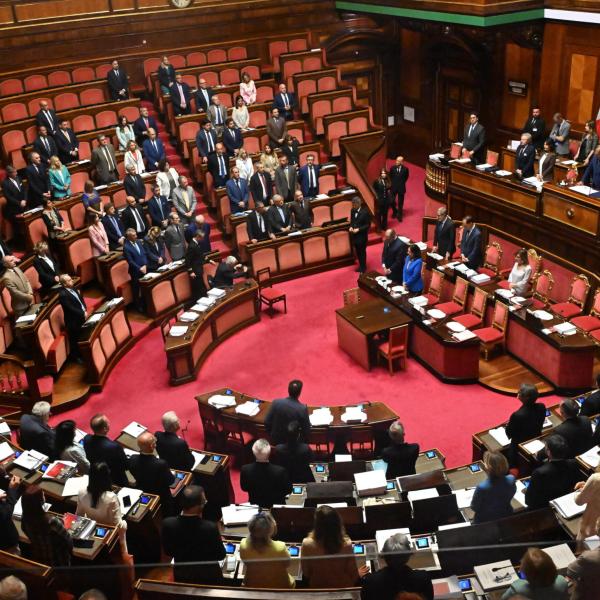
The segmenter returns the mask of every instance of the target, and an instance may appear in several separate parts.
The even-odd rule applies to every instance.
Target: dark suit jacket
[[[133,176],[128,173],[124,178],[123,183],[126,194],[134,197],[138,201],[145,200],[146,196],[146,187],[143,178],[138,174]]]
[[[224,176],[219,175],[219,157],[217,153],[211,153],[208,157],[207,164],[207,168],[213,177],[215,185],[215,187],[224,187],[229,177],[229,160],[226,154],[222,154],[224,166]]]
[[[87,457],[90,463],[106,462],[110,468],[112,483],[119,486],[125,486],[129,485],[126,473],[128,466],[128,460],[121,445],[114,441],[104,436],[100,436],[92,434],[87,434],[83,440],[83,446]]]
[[[556,153],[549,153],[544,160],[542,165],[542,169],[541,173],[539,171],[539,160],[538,163],[538,169],[537,167],[538,174],[541,174],[543,180],[546,181],[551,181],[553,178],[554,168],[556,160]]]
[[[147,170],[157,170],[159,161],[166,156],[163,144],[159,137],[155,137],[156,148],[150,139],[146,139],[143,144],[143,152],[146,159]]]
[[[152,196],[148,203],[148,211],[152,221],[152,225],[162,227],[162,221],[168,219],[170,212],[168,199],[164,196]],[[162,208],[162,214],[160,213]]]
[[[569,453],[568,458],[572,458],[585,452],[592,447],[593,432],[590,421],[587,417],[581,416],[567,419],[555,428],[553,433],[564,437],[569,446]]]
[[[82,307],[73,296],[72,293],[61,287],[59,291],[59,301],[63,309],[65,326],[68,331],[73,331],[77,332],[81,327],[85,321],[85,313]],[[74,291],[83,303],[83,299],[77,290]]]
[[[169,64],[166,68],[161,64],[157,70],[157,73],[160,84],[168,88],[170,84],[175,82],[175,70],[173,65]]]
[[[223,585],[223,577],[218,561],[225,559],[225,550],[218,527],[215,523],[196,516],[178,515],[164,519],[162,526],[162,541],[165,554],[174,558],[174,580],[179,582],[214,585]],[[182,565],[181,563],[209,562],[214,561],[213,565]]]
[[[262,216],[264,224],[264,232],[261,231],[258,221],[258,215],[256,211],[252,211],[247,217],[247,221],[246,221],[249,240],[255,239],[259,241],[265,240],[269,238],[270,228],[269,220],[265,211]]]
[[[128,263],[129,267],[129,273],[132,279],[138,279],[144,275],[140,270],[143,266],[147,266],[148,263],[145,249],[143,243],[138,239],[135,244],[140,248],[140,253],[134,248],[134,244],[128,240],[125,241],[123,248],[124,256]]]
[[[52,456],[54,449],[55,432],[48,424],[44,424],[37,416],[30,414],[23,414],[20,419],[20,444],[23,449],[27,450],[34,449],[48,456]]]
[[[71,151],[79,148],[79,143],[72,129],[67,128],[65,131],[69,136],[68,140],[62,130],[58,130],[54,137],[58,150],[58,155],[61,161],[65,164],[67,164],[77,159],[70,154]]]
[[[129,227],[137,231],[136,220],[134,216],[132,211],[136,211],[141,220],[144,225],[144,230],[143,235],[147,232],[148,227],[147,222],[144,215],[143,209],[138,205],[134,207],[127,205],[121,213],[121,221],[123,229],[125,232]],[[138,231],[138,238],[142,237]]]
[[[119,178],[119,174],[117,170],[117,160],[114,148],[109,142],[106,146],[106,148],[114,164],[115,168],[111,170],[108,160],[107,160],[102,146],[95,148],[92,152],[91,161],[96,171],[96,178],[99,184],[107,184],[117,180]]]
[[[19,545],[19,535],[13,520],[13,516],[14,508],[20,496],[20,487],[15,488],[10,488],[6,489],[6,498],[0,501],[0,550],[6,550],[14,548]]]
[[[36,137],[33,143],[33,150],[39,153],[41,158],[43,162],[47,163],[52,155],[58,155],[58,149],[56,143],[52,137],[49,134],[46,138],[50,149],[48,150],[45,144],[42,140],[41,136]]]
[[[211,104],[212,97],[214,94],[212,88],[206,88],[206,92],[208,96],[208,102],[207,102],[203,93],[199,87],[196,92],[196,104],[198,112],[206,112],[208,108]]]
[[[107,75],[107,82],[112,100],[126,99],[128,96],[127,92],[124,96],[119,95],[119,91],[123,89],[128,90],[128,80],[127,75],[124,69],[120,67],[118,71],[118,77],[115,72],[113,68],[111,68]]]
[[[549,461],[533,471],[530,481],[525,493],[525,500],[528,508],[533,510],[546,507],[549,501],[566,494],[572,492],[576,483],[584,479],[580,473],[576,461],[572,459],[566,460],[555,460]]]
[[[107,214],[101,219],[108,237],[110,250],[115,250],[120,248],[119,239],[124,236],[124,230],[119,216],[116,214],[112,216],[116,222],[116,228],[111,220]]]
[[[469,133],[471,125],[469,122],[465,127],[463,141],[463,148],[469,151],[474,151],[473,159],[474,158],[476,162],[483,162],[485,154],[485,128],[478,122],[474,127],[470,136]]]
[[[138,146],[142,146],[147,137],[145,134],[148,128],[151,128],[158,132],[158,126],[155,118],[149,115],[147,119],[149,125],[146,125],[145,121],[141,116],[133,122],[133,128],[134,132],[138,145]]]
[[[293,117],[293,109],[296,104],[295,94],[287,92],[288,102],[290,108],[289,112],[285,108],[285,104],[283,96],[281,93],[277,93],[274,97],[272,108],[277,108],[282,116],[287,120],[291,120]]]
[[[286,442],[287,438],[287,429],[290,422],[295,420],[299,423],[302,429],[304,441],[308,441],[310,429],[310,422],[307,407],[299,401],[288,397],[274,400],[271,405],[265,419],[265,427],[274,444],[281,444]]]
[[[531,406],[523,405],[511,415],[506,427],[506,433],[513,445],[517,445],[540,435],[542,431],[546,410],[545,406],[540,403],[536,403]]]
[[[34,165],[30,165],[26,168],[27,188],[28,209],[43,205],[43,194],[49,191],[49,182],[46,168],[42,163],[35,168]]]
[[[358,211],[351,209],[350,227],[359,229],[358,233],[352,234],[352,240],[354,245],[366,245],[367,243],[368,233],[371,222],[371,217],[367,208],[363,206]]]
[[[520,144],[516,151],[516,159],[515,168],[522,171],[522,177],[525,178],[530,177],[534,175],[535,149],[534,144]]]
[[[183,96],[183,100],[185,100],[185,108],[182,107],[182,99],[179,93],[178,84],[175,82],[171,88],[171,101],[173,105],[174,115],[189,114],[192,95],[189,84],[181,81],[181,85]]]
[[[255,173],[250,177],[249,188],[255,203],[260,201],[267,207],[268,207],[272,194],[272,178],[268,172],[264,171],[262,174],[264,178],[266,193],[265,195],[260,181],[259,174]]]
[[[224,261],[221,261],[217,267],[213,280],[213,287],[227,287],[233,286],[234,280],[235,278],[244,277],[247,275],[243,271],[235,269]]]
[[[53,135],[58,129],[58,118],[56,113],[54,109],[49,109],[46,112],[50,114],[50,119],[47,118],[46,114],[40,109],[36,114],[35,121],[37,127],[45,126],[49,134]]]
[[[156,442],[156,446],[157,452],[160,458],[167,462],[171,469],[190,471],[194,464],[194,458],[186,441],[182,438],[178,437],[176,433],[161,431],[155,432]]]
[[[203,251],[207,253],[211,251],[210,232],[210,224],[206,222],[201,226],[204,233],[204,237],[199,244]],[[192,220],[192,223],[185,228],[184,232],[184,236],[187,243],[189,243],[195,235],[198,229],[196,222]]]
[[[295,227],[301,229],[305,229],[311,227],[314,219],[313,210],[309,200],[304,199],[302,205],[296,200],[290,203],[290,210],[292,214]]]
[[[362,581],[361,600],[394,600],[400,592],[410,592],[418,594],[426,600],[433,600],[434,596],[433,587],[430,576],[426,571],[418,570],[414,570],[407,566],[405,566],[400,569],[395,571],[389,567],[385,567],[376,572],[367,574]]]
[[[38,277],[43,290],[47,291],[55,285],[57,284],[54,278],[61,273],[58,264],[50,256],[46,257],[52,261],[53,269],[45,260],[38,256],[33,259],[33,266],[38,274]]]
[[[286,444],[280,444],[275,447],[275,453],[273,459],[274,463],[286,469],[289,481],[293,483],[306,483],[314,481],[314,476],[309,464],[313,461],[313,453],[309,445],[304,443],[299,443],[293,446]]]
[[[581,416],[591,417],[600,413],[600,390],[596,390],[596,391],[587,397],[584,401],[580,411]]]
[[[419,452],[419,444],[412,444],[405,443],[401,444],[393,444],[383,449],[382,454],[382,458],[388,465],[386,475],[386,479],[392,479],[401,476],[415,474],[415,468],[416,462]]]
[[[163,514],[172,514],[174,507],[173,498],[171,494],[170,486],[175,480],[175,476],[171,471],[166,461],[153,455],[144,454],[132,455],[129,461],[129,469],[136,481],[136,487],[148,493],[156,494],[160,496]]]
[[[5,217],[8,219],[12,219],[15,215],[20,214],[28,207],[22,207],[20,203],[22,200],[26,200],[26,188],[20,177],[16,176],[15,178],[18,184],[18,188],[7,176],[2,182],[2,188],[3,194],[6,199],[6,204],[4,210]]]
[[[376,199],[378,206],[385,208],[387,206],[388,206],[391,200],[391,188],[385,184],[390,182],[388,181],[384,182],[380,179],[378,179],[373,182],[373,188],[376,195]]]
[[[286,470],[282,467],[269,463],[253,463],[241,467],[240,474],[240,486],[242,490],[248,492],[249,502],[264,508],[270,508],[275,504],[285,504],[286,495],[290,493],[292,489]]]
[[[433,245],[438,247],[438,253],[444,257],[448,252],[451,258],[456,249],[455,246],[455,226],[453,221],[448,217],[441,224],[438,220],[435,227]]]
[[[200,128],[196,135],[196,144],[200,157],[207,157],[214,152],[214,149],[217,143],[217,137],[216,133],[213,129],[207,130]],[[206,136],[207,132],[212,141],[212,149],[209,153],[209,144]],[[226,160],[226,169],[228,169],[228,164]]]
[[[186,252],[185,259],[186,267],[198,277],[202,278],[204,272],[205,252],[193,239],[189,244]]]
[[[482,262],[481,233],[477,226],[473,226],[469,232],[465,231],[463,234],[461,242],[461,254],[465,255],[468,259],[467,266],[472,269],[476,269],[480,267]]]
[[[162,257],[164,265],[166,261],[165,245],[162,239],[158,238],[155,243],[151,243],[146,237],[143,242],[144,249],[146,253],[146,256],[148,271],[155,271],[160,267],[159,260]]]
[[[248,185],[246,179],[238,178],[239,186],[233,178],[227,181],[226,186],[227,194],[230,201],[230,211],[234,214],[248,209],[249,194]],[[244,207],[239,207],[239,202],[245,202]]]
[[[283,205],[281,209],[284,215],[284,221],[282,221],[279,211],[278,207],[274,205],[269,207],[266,214],[269,225],[272,232],[277,233],[281,232],[282,229],[290,225],[291,221],[291,216],[287,206]]]
[[[233,129],[226,127],[223,133],[222,139],[226,149],[229,156],[235,156],[235,151],[243,146],[243,136],[241,130],[235,126]]]
[[[390,177],[392,191],[398,192],[400,194],[404,194],[406,190],[406,183],[409,177],[409,169],[404,165],[399,166],[395,165],[390,169],[389,175]]]
[[[530,117],[523,127],[523,133],[527,133],[531,134],[534,147],[541,149],[546,138],[546,124],[544,119],[540,117],[536,118]]]
[[[403,241],[396,237],[391,243],[384,242],[382,256],[382,264],[384,264],[386,268],[391,269],[391,274],[388,276],[395,282],[402,283],[403,275],[403,269],[408,250],[407,246]]]
[[[304,196],[309,197],[311,191],[309,185],[309,170],[308,165],[305,165],[299,169],[298,174],[298,178],[300,185],[302,191]],[[320,166],[313,163],[314,182],[314,186],[316,189],[316,194],[320,193],[319,192],[319,180]]]
[[[289,185],[284,170],[281,166],[276,168],[274,177],[275,179],[275,186],[279,194],[286,200],[292,197],[297,187],[297,173],[295,167],[288,165],[287,170],[288,168]]]

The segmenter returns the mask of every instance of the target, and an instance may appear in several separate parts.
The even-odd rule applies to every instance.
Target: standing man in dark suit
[[[207,168],[213,178],[215,188],[224,187],[228,179],[229,169],[229,160],[225,152],[224,144],[218,142],[215,147],[215,152],[208,156]]]
[[[123,230],[133,229],[140,238],[144,237],[148,229],[147,222],[144,216],[143,209],[137,202],[133,196],[127,196],[126,199],[127,205],[123,210],[121,214],[121,221]]]
[[[144,306],[140,294],[139,279],[147,273],[147,259],[145,250],[142,243],[137,238],[136,229],[128,228],[125,233],[126,239],[123,248],[124,257],[129,265],[129,272],[131,279],[131,284],[133,300],[134,304],[139,312],[144,312]]]
[[[119,216],[116,212],[115,205],[109,202],[104,207],[105,216],[101,219],[109,241],[109,249],[112,251],[121,250],[125,241],[124,230]]]
[[[107,74],[107,81],[110,94],[113,101],[121,100],[125,100],[129,98],[128,85],[128,78],[124,69],[120,68],[117,60],[112,60],[112,67]]]
[[[226,122],[226,126],[223,133],[223,142],[227,151],[228,156],[231,157],[237,156],[239,150],[243,145],[243,136],[241,130],[235,126],[235,121],[231,118],[227,118]]]
[[[49,403],[45,401],[38,401],[33,406],[30,414],[23,414],[20,419],[19,429],[20,433],[20,444],[23,449],[28,450],[32,449],[51,457],[54,451],[55,431],[48,425],[51,407]]]
[[[167,462],[170,468],[180,470],[191,471],[194,464],[194,458],[186,441],[178,436],[177,433],[181,428],[179,419],[174,411],[169,411],[162,415],[162,423],[164,431],[159,431],[155,432],[156,442],[156,449],[159,457]]]
[[[199,229],[204,235],[201,243],[201,247],[205,253],[211,252],[210,232],[211,230],[210,224],[206,222],[206,220],[203,214],[197,214],[192,222],[185,228],[184,233],[185,239],[188,244]]]
[[[183,115],[187,115],[191,113],[191,108],[190,104],[192,95],[190,90],[190,86],[185,82],[184,82],[180,73],[177,73],[175,77],[175,82],[170,91],[171,99],[175,116]]]
[[[213,90],[207,84],[206,80],[202,77],[199,81],[199,86],[196,92],[196,101],[197,111],[206,113],[208,109],[211,104],[212,97],[214,94]]]
[[[388,431],[389,436],[392,443],[382,450],[382,458],[387,464],[386,478],[391,479],[402,476],[416,474],[416,463],[419,452],[419,444],[409,444],[405,442],[405,432],[403,424],[398,420],[391,425]]]
[[[33,143],[33,150],[39,153],[43,162],[47,164],[50,162],[50,158],[58,154],[56,143],[53,138],[49,135],[46,127],[41,125],[38,129],[38,135]]]
[[[356,196],[352,200],[352,206],[350,224],[349,230],[359,265],[358,272],[363,274],[366,270],[366,252],[368,233],[371,223],[371,217],[367,207],[363,203],[360,197]]]
[[[255,209],[247,217],[247,232],[250,243],[255,243],[259,241],[263,241],[269,239],[275,239],[275,235],[271,233],[269,223],[267,217],[267,212],[264,205],[261,201],[255,201]]]
[[[246,211],[248,209],[249,197],[248,182],[244,179],[240,178],[239,170],[236,166],[231,169],[231,178],[227,181],[226,186],[227,193],[230,203],[230,209],[232,214]]]
[[[479,123],[479,119],[477,113],[471,113],[468,124],[465,126],[463,141],[463,150],[466,150],[472,162],[476,165],[483,162],[485,157],[485,128]]]
[[[143,152],[145,156],[147,169],[149,171],[155,171],[158,169],[158,165],[161,160],[166,158],[165,150],[162,141],[157,137],[156,130],[152,129],[148,129],[148,138],[143,144]]]
[[[26,189],[24,183],[18,175],[16,169],[11,165],[6,165],[6,176],[2,183],[2,188],[3,194],[6,200],[6,204],[4,210],[4,216],[15,225],[15,217],[24,212],[27,208]]]
[[[288,158],[283,154],[279,159],[279,166],[276,168],[274,177],[275,181],[275,186],[277,193],[283,197],[285,202],[293,202],[295,191],[297,187],[297,175],[296,168],[288,164]]]
[[[391,190],[391,200],[392,216],[402,222],[403,212],[404,199],[406,191],[406,184],[409,177],[409,170],[404,164],[404,156],[397,156],[395,164],[390,170]]]
[[[273,197],[273,204],[267,211],[267,220],[269,229],[273,234],[282,233],[288,233],[291,229],[291,216],[287,206],[285,206],[282,196],[276,193]]]
[[[472,217],[468,215],[464,217],[462,222],[463,226],[463,232],[460,245],[461,249],[461,260],[466,264],[468,268],[476,270],[481,266],[482,259],[481,238],[481,233],[478,227],[476,226]]]
[[[222,104],[218,95],[214,94],[211,98],[211,103],[207,111],[207,117],[211,122],[216,132],[218,138],[222,138],[223,131],[227,117],[227,107]]]
[[[141,453],[130,457],[129,464],[129,469],[136,481],[136,487],[148,493],[157,494],[160,498],[163,515],[170,516],[175,513],[176,506],[172,496],[170,486],[175,482],[175,477],[166,461],[153,455],[156,449],[156,437],[151,433],[147,431],[139,436],[137,441]]]
[[[401,284],[403,279],[403,269],[408,250],[408,246],[403,241],[399,239],[394,229],[386,229],[384,236],[384,242],[382,254],[382,265],[384,272],[394,283]]]
[[[34,246],[34,252],[35,256],[33,260],[33,266],[37,272],[39,281],[41,285],[41,290],[43,295],[48,294],[53,287],[59,283],[60,270],[58,265],[48,254],[48,244],[44,241],[39,241]]]
[[[73,286],[73,281],[70,275],[64,274],[59,277],[61,288],[59,291],[59,301],[63,310],[65,327],[69,338],[70,352],[73,359],[79,364],[83,363],[82,356],[78,346],[78,341],[81,329],[86,319],[86,306],[79,292]]]
[[[26,169],[27,187],[27,208],[29,209],[43,205],[44,200],[51,198],[49,187],[49,183],[46,166],[42,162],[41,158],[38,152],[31,152],[29,155],[29,164]]]
[[[535,149],[532,143],[532,136],[528,133],[523,133],[521,136],[521,142],[516,151],[515,165],[516,167],[515,171],[517,176],[520,178],[526,178],[534,176]]]
[[[250,177],[249,188],[255,203],[262,202],[265,206],[269,206],[272,195],[272,180],[270,174],[264,169],[264,165],[259,162],[254,162],[255,173]]]
[[[203,163],[207,162],[210,155],[215,153],[218,142],[216,133],[212,127],[212,123],[207,119],[205,119],[201,122],[201,126],[196,136],[196,146]]]
[[[91,162],[95,169],[96,173],[96,182],[101,185],[106,185],[118,180],[119,176],[117,168],[117,160],[115,151],[113,146],[105,135],[101,134],[97,138],[99,143],[98,147],[92,151]]]
[[[532,137],[532,142],[535,149],[541,151],[543,144],[546,139],[546,124],[541,115],[541,109],[535,105],[532,109],[532,114],[523,127],[523,133],[529,133]]]
[[[48,103],[45,99],[39,102],[40,110],[36,114],[35,120],[38,128],[42,126],[46,127],[49,134],[53,136],[57,132],[59,124],[59,120],[55,111],[48,106]]]
[[[152,225],[160,227],[162,230],[166,229],[170,212],[168,199],[160,194],[160,186],[156,184],[153,187],[153,194],[147,204],[152,223]]]
[[[303,385],[302,381],[298,380],[292,380],[288,386],[288,397],[274,400],[265,418],[265,427],[275,445],[287,442],[287,429],[291,421],[297,421],[302,431],[302,439],[308,442],[310,429],[310,423],[307,407],[301,403],[299,399]]]
[[[79,160],[79,155],[78,150],[79,146],[79,142],[73,130],[68,127],[69,123],[66,119],[60,119],[59,128],[54,137],[58,151],[58,155],[62,163],[67,164]]]
[[[437,220],[434,233],[433,247],[432,250],[433,252],[441,255],[445,260],[449,260],[453,256],[456,249],[455,245],[456,241],[454,221],[450,218],[446,207],[440,207],[437,211]]]
[[[293,224],[296,229],[307,229],[312,227],[314,217],[312,208],[309,201],[303,197],[302,191],[296,189],[294,201],[289,206],[293,219]]]
[[[266,123],[266,129],[269,139],[269,143],[273,149],[280,148],[287,134],[287,127],[285,119],[280,114],[278,108],[273,108],[271,112],[271,116]]]
[[[553,434],[560,435],[567,441],[568,449],[567,458],[574,458],[590,449],[593,445],[593,430],[589,418],[579,415],[580,408],[577,402],[573,399],[564,399],[560,405],[560,413],[564,420],[554,429]]]
[[[259,439],[252,445],[252,450],[255,457],[255,463],[242,466],[240,473],[240,488],[248,493],[249,502],[263,508],[270,508],[275,504],[285,504],[286,496],[293,490],[285,468],[269,463],[271,447],[268,441],[264,439]]]
[[[139,108],[140,117],[134,121],[133,125],[134,133],[136,137],[136,141],[139,147],[143,147],[143,143],[148,137],[148,129],[158,130],[158,125],[154,117],[150,116],[147,107],[144,106]]]
[[[201,230],[197,230],[195,235],[189,243],[187,249],[185,257],[185,263],[191,280],[192,300],[195,302],[200,298],[206,295],[207,291],[204,279],[204,275],[205,253],[201,246],[202,240],[204,234]],[[209,262],[214,265],[214,261]]]
[[[93,416],[90,421],[90,428],[93,434],[87,434],[83,439],[83,447],[90,464],[100,462],[104,462],[108,464],[111,474],[112,484],[119,486],[129,486],[126,472],[128,468],[128,461],[122,446],[116,442],[107,438],[110,427],[110,423],[106,415],[100,413]]]
[[[307,198],[315,198],[319,193],[319,180],[320,166],[314,163],[314,154],[309,154],[306,158],[307,164],[300,168],[298,172],[298,178],[303,195]]]
[[[135,198],[138,203],[142,204],[145,202],[146,194],[146,188],[143,177],[137,173],[137,169],[134,164],[130,164],[127,168],[127,172],[123,180],[123,184],[126,194]]]
[[[288,92],[286,85],[282,83],[279,86],[279,91],[274,97],[273,103],[272,107],[278,109],[280,113],[286,121],[293,120],[293,110],[295,103],[295,98],[294,94]]]

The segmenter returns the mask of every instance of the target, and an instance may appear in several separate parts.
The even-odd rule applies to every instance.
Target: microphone
[[[188,419],[185,427],[181,429],[182,436],[184,440],[186,439],[185,436],[185,434],[188,430],[191,420],[189,419]]]

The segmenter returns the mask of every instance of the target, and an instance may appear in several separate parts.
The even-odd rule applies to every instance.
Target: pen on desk
[[[355,317],[358,321],[358,319],[363,319],[364,317],[364,315],[359,315]]]

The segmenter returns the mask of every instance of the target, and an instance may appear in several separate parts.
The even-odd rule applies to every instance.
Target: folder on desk
[[[88,474],[76,477],[71,477],[67,479],[63,488],[61,495],[65,497],[75,496],[79,494],[79,492],[87,488],[89,480]]]
[[[231,505],[222,507],[222,515],[224,526],[246,525],[251,518],[259,512],[259,507],[255,505]]]
[[[550,505],[562,516],[566,519],[571,519],[583,513],[587,504],[579,505],[575,503],[575,499],[580,492],[572,492],[550,501]]]
[[[528,442],[522,444],[523,448],[527,450],[530,454],[537,454],[540,450],[544,449],[545,445],[544,442],[538,439],[535,439]]]
[[[0,435],[10,435],[11,431],[9,426],[7,422],[3,420],[0,420]]]
[[[244,415],[249,417],[253,417],[259,413],[260,409],[258,404],[252,401],[247,401],[242,404],[236,406],[235,411],[236,413]]]
[[[124,428],[123,428],[122,432],[127,434],[137,439],[142,433],[146,432],[148,428],[134,421],[130,423]]]
[[[328,407],[324,407],[313,410],[309,417],[310,422],[312,426],[319,426],[330,425],[333,421],[333,416],[330,411]]]
[[[600,446],[597,445],[592,448],[586,452],[580,455],[579,458],[585,463],[591,467],[595,469],[600,463]]]
[[[4,442],[0,443],[0,461],[2,461],[11,456],[14,454],[14,451],[8,442]]]
[[[489,431],[490,436],[499,444],[504,447],[510,445],[510,440],[507,436],[505,426],[500,427],[491,429]]]
[[[236,402],[234,395],[229,395],[215,394],[208,399],[208,403],[212,406],[219,409],[235,406]]]
[[[475,488],[466,488],[464,489],[453,490],[455,494],[458,508],[461,509],[470,508],[472,500],[475,492]]]
[[[484,591],[490,591],[510,586],[512,582],[517,580],[518,576],[510,560],[504,560],[498,562],[482,565],[474,566],[475,574]]]
[[[38,469],[44,462],[48,460],[48,456],[34,450],[29,450],[24,452],[12,462],[14,465],[32,471]]]
[[[559,572],[560,573],[564,574],[569,566],[576,558],[567,543],[561,544],[544,548],[543,551],[550,556]]]
[[[355,473],[354,477],[357,493],[359,497],[385,494],[387,487],[386,475],[384,471],[377,470],[359,473]]]

